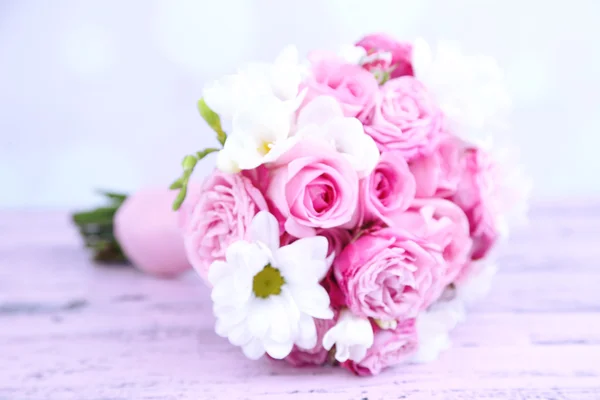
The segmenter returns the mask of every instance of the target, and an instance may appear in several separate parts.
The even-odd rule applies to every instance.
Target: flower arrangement
[[[302,63],[294,46],[285,48],[273,63],[253,63],[207,86],[198,105],[202,117],[215,132],[222,147],[206,149],[183,159],[183,174],[170,188],[179,192],[173,206],[180,212],[184,244],[190,263],[210,287],[217,334],[227,339],[251,360],[266,356],[296,365],[336,364],[358,375],[373,375],[394,364],[430,361],[449,345],[449,333],[465,316],[466,306],[484,294],[496,269],[492,254],[513,216],[524,210],[528,185],[507,147],[488,140],[488,133],[496,131],[509,102],[499,67],[491,58],[464,56],[454,44],[441,41],[435,54],[425,41],[402,42],[378,33],[336,52],[314,51]],[[200,189],[184,202],[196,162],[215,152],[217,167]]]

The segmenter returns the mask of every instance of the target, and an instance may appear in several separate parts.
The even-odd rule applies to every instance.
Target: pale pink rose
[[[225,259],[225,251],[229,244],[235,241],[245,239],[247,230],[255,214],[262,210],[267,210],[267,204],[261,192],[251,183],[250,179],[239,174],[228,174],[215,170],[205,182],[202,188],[202,193],[195,204],[191,204],[189,209],[185,209],[189,216],[183,230],[184,242],[188,258],[201,277],[207,282],[208,270],[212,261]]]
[[[400,151],[408,161],[424,154],[429,154],[434,150],[441,136],[443,117],[438,106],[420,82],[411,76],[404,76],[387,81],[382,87],[374,108],[370,114],[362,120],[365,125],[365,132],[373,138],[382,152],[396,150]]]
[[[420,155],[412,160],[409,164],[410,170],[414,176],[417,184],[416,193],[416,197],[448,197],[452,195],[456,192],[458,184],[462,171],[461,156],[463,147],[463,143],[456,137],[449,135],[440,141],[433,153]]]
[[[475,260],[483,258],[491,249],[499,237],[499,233],[496,218],[493,207],[492,189],[494,185],[493,178],[493,164],[485,151],[477,148],[469,148],[463,152],[463,169],[456,193],[451,199],[467,214],[470,227],[470,233],[473,243],[471,258]]]
[[[271,180],[266,193],[285,220],[285,230],[293,236],[298,237],[312,236],[316,234],[315,228],[332,228],[342,226],[352,221],[358,202],[358,176],[349,161],[320,140],[305,138],[300,141],[291,149],[281,156],[273,166],[271,173]]]
[[[399,322],[397,327],[392,330],[387,330],[379,329],[374,334],[374,342],[372,347],[368,349],[366,356],[360,362],[350,361],[342,362],[343,367],[360,376],[365,376],[376,375],[386,368],[401,364],[406,361],[418,349],[418,339],[414,319],[411,319]]]
[[[382,221],[386,224],[389,224],[393,215],[398,214],[408,209],[415,197],[416,183],[401,152],[392,151],[382,153],[377,165],[371,174],[360,181],[360,190],[359,209],[360,217],[359,222],[360,226],[371,222]]]
[[[395,228],[384,228],[366,234],[348,245],[336,259],[333,266],[337,282],[344,295],[347,306],[356,316],[377,318],[383,320],[395,320],[412,318],[421,310],[431,304],[438,293],[437,283],[444,277],[445,263],[437,246],[404,230]]]
[[[323,347],[322,342],[323,337],[327,331],[335,325],[336,317],[332,319],[326,320],[314,318],[317,332],[317,343],[314,348],[307,350],[299,348],[295,345],[291,352],[284,360],[294,366],[298,367],[324,364],[328,358],[328,351]]]
[[[416,199],[408,211],[395,217],[392,226],[404,229],[434,244],[440,248],[447,267],[443,279],[436,285],[439,292],[447,285],[454,281],[464,266],[469,261],[469,257],[472,247],[472,241],[470,237],[468,218],[457,205],[447,200],[438,198]]]
[[[413,75],[413,70],[411,61],[412,57],[412,44],[409,42],[400,42],[386,34],[379,33],[366,36],[356,43],[356,45],[364,48],[369,55],[386,52],[391,55],[388,65],[377,64],[377,68],[382,68],[390,73],[390,77],[394,78],[406,75]],[[367,67],[373,66],[369,64]]]
[[[378,84],[373,75],[359,66],[345,63],[339,59],[331,58],[325,58],[314,62],[312,66],[312,74],[303,84],[308,90],[303,104],[307,104],[313,99],[318,96],[323,95],[334,97],[340,104],[345,116],[350,117],[359,117],[370,112],[373,107],[378,89]]]

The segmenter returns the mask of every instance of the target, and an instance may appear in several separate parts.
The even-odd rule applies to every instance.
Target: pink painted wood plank
[[[432,364],[402,366],[372,378],[357,378],[337,368],[296,369],[267,360],[253,362],[245,359],[239,350],[214,334],[208,291],[192,273],[175,280],[159,280],[125,268],[104,268],[91,265],[64,213],[0,212],[0,399],[349,399],[600,399],[600,263],[600,203],[571,206],[564,204],[545,205],[534,210],[530,230],[516,235],[504,250],[500,272],[487,299],[472,310],[466,323],[458,327],[453,336],[454,347]]]

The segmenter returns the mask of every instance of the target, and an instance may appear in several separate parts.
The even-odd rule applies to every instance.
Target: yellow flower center
[[[257,149],[258,152],[263,156],[264,156],[269,153],[273,146],[273,143],[264,141],[266,142],[262,142]]]
[[[260,298],[267,298],[272,295],[279,295],[281,292],[281,288],[285,282],[285,281],[278,269],[274,268],[268,263],[263,269],[263,270],[256,274],[253,279],[253,291],[256,296]]]

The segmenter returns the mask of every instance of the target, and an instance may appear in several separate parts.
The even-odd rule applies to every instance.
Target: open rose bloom
[[[492,257],[517,213],[526,209],[528,186],[513,158],[508,158],[497,132],[491,147],[489,139],[507,103],[502,76],[496,64],[484,58],[462,55],[456,46],[441,42],[434,52],[423,40],[405,43],[381,34],[368,36],[341,52],[316,51],[302,61],[293,45],[284,49],[273,63],[253,63],[205,87],[199,112],[217,133],[223,146],[218,151],[216,169],[180,210],[187,259],[210,288],[218,335],[225,337],[251,359],[272,358],[297,366],[333,364],[359,375],[372,375],[399,364],[430,361],[448,347],[450,331],[465,318],[466,307],[485,293],[497,268]],[[184,175],[173,185],[185,197],[189,175],[201,156],[188,156],[184,161]]]

